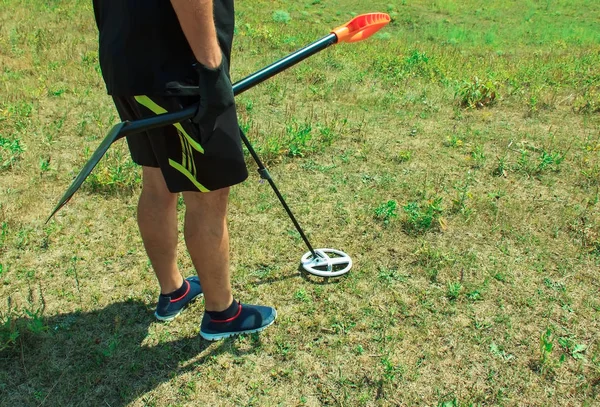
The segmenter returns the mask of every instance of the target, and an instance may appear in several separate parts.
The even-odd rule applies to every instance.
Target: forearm
[[[197,60],[204,65],[211,68],[215,68],[219,66],[221,62],[221,52],[217,38],[213,14],[213,0],[170,0],[187,40]]]

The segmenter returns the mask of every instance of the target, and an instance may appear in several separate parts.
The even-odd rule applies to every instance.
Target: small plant
[[[304,289],[300,289],[294,294],[294,298],[302,302],[308,302],[310,301],[310,297]]]
[[[526,116],[528,117],[532,117],[537,113],[539,109],[538,106],[539,102],[538,97],[536,94],[532,94],[529,99],[527,104],[528,108],[528,110]]]
[[[467,217],[471,214],[472,210],[467,207],[467,200],[472,197],[469,191],[470,184],[468,180],[463,183],[458,182],[454,186],[454,188],[457,192],[457,196],[452,202],[452,212],[461,214]]]
[[[515,170],[522,172],[530,176],[537,176],[545,172],[551,171],[554,172],[559,172],[561,163],[565,160],[565,154],[557,152],[548,152],[542,149],[535,149],[534,151],[539,154],[538,160],[535,159],[527,148],[521,148],[519,158],[514,166]]]
[[[411,73],[414,75],[423,75],[428,73],[427,67],[426,67],[430,59],[424,52],[420,52],[416,49],[411,51],[409,55],[405,58],[404,63],[404,69],[406,73]]]
[[[24,148],[23,148],[19,139],[9,139],[4,137],[0,134],[0,170],[2,170],[13,166],[15,162],[19,159],[20,155],[24,152]]]
[[[421,233],[426,231],[437,225],[439,226],[442,221],[441,216],[443,212],[441,205],[442,200],[441,196],[428,201],[423,205],[417,202],[411,202],[403,207],[404,213],[406,214],[405,227],[406,231],[413,233]]]
[[[498,161],[496,166],[492,172],[493,177],[494,176],[501,177],[506,177],[507,175],[507,167],[506,156],[502,157],[498,157],[497,160]]]
[[[546,170],[549,170],[554,172],[558,172],[560,164],[564,161],[566,155],[556,152],[550,152],[542,151],[540,156],[540,160],[536,169],[536,173],[540,173]]]
[[[49,157],[47,158],[40,158],[39,161],[40,171],[43,172],[47,172],[50,168],[50,159]]]
[[[553,375],[555,368],[559,367],[565,360],[564,355],[557,361],[553,360],[551,356],[554,346],[555,335],[549,326],[540,336],[540,351],[539,370],[541,374],[546,374]]]
[[[382,220],[385,225],[388,225],[392,219],[397,217],[397,202],[394,200],[390,200],[378,206],[375,210],[375,218]]]
[[[312,138],[312,126],[308,123],[300,125],[296,124],[290,124],[286,126],[286,132],[288,139],[289,146],[288,149],[288,155],[291,157],[303,157],[305,153],[312,152],[313,148],[310,142]]]
[[[48,328],[45,323],[43,316],[43,304],[34,310],[33,305],[31,309],[18,310],[14,308],[10,297],[7,298],[7,311],[4,312],[0,311],[0,352],[6,350],[12,350],[22,338],[29,334],[37,335],[47,330]]]
[[[540,360],[541,366],[542,368],[547,365],[548,361],[550,360],[550,356],[553,349],[553,336],[551,328],[548,327],[545,332],[543,332],[540,338],[540,355],[541,353]]]
[[[436,268],[428,268],[426,271],[427,277],[428,275],[429,281],[433,284],[437,284],[438,282],[439,270]]]
[[[559,337],[558,340],[559,345],[565,349],[571,357],[578,360],[582,360],[585,358],[584,354],[587,346],[583,344],[579,344],[571,337]]]
[[[444,145],[448,147],[457,148],[462,147],[464,143],[462,139],[458,136],[458,135],[454,134],[452,135],[447,137],[445,142]]]
[[[273,12],[272,17],[273,21],[277,23],[282,23],[286,24],[291,21],[291,17],[289,13],[287,11],[281,10],[277,10]]]
[[[395,380],[397,376],[401,376],[404,372],[403,367],[395,364],[387,357],[383,357],[381,360],[381,364],[382,364],[384,369],[383,376],[384,381],[391,382]]]
[[[476,289],[466,294],[466,297],[471,301],[478,301],[483,299],[482,296],[481,292],[478,290]]]
[[[446,297],[451,301],[456,301],[459,297],[462,290],[462,285],[458,282],[450,282],[452,283],[448,283],[447,288]]]
[[[399,163],[403,163],[408,161],[410,160],[412,156],[412,152],[407,150],[402,150],[400,151],[399,151],[395,158],[395,161]]]
[[[477,108],[477,109],[492,105],[496,102],[497,96],[496,85],[491,80],[485,81],[481,81],[477,76],[471,81],[464,81],[458,88],[455,94],[455,98],[458,98],[459,105],[465,108]]]
[[[480,145],[476,145],[472,150],[470,153],[470,157],[472,161],[472,168],[478,169],[483,167],[484,166],[486,161],[486,157],[485,153],[483,149]]]

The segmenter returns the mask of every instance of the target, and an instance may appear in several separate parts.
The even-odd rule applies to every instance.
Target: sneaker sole
[[[160,321],[164,322],[168,322],[173,320],[178,316],[179,316],[184,309],[191,303],[197,299],[197,298],[202,297],[203,293],[200,293],[188,301],[188,303],[180,310],[176,314],[168,316],[163,316],[159,315],[155,310],[154,316]]]
[[[239,335],[256,333],[260,332],[264,330],[270,326],[275,322],[277,315],[276,310],[273,320],[268,324],[264,326],[255,329],[236,332],[230,332],[215,334],[208,334],[201,331],[200,332],[201,337],[206,340],[211,341],[215,341]]]

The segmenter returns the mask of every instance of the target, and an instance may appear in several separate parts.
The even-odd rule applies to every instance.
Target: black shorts
[[[177,124],[151,130],[126,137],[133,161],[141,166],[160,167],[169,190],[174,193],[185,191],[196,191],[207,192],[231,186],[244,181],[248,176],[243,154],[235,106],[232,106],[217,118],[214,129],[205,129],[189,120]],[[190,97],[152,96],[113,96],[114,103],[122,120],[136,120],[168,112],[178,111],[196,102],[198,98]]]

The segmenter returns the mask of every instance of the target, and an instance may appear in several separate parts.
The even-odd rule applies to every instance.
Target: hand
[[[234,96],[231,82],[229,76],[227,60],[223,55],[221,63],[217,68],[212,69],[197,62],[194,67],[198,74],[199,82],[200,104],[196,115],[192,120],[197,123],[201,122],[204,116],[215,117],[228,108],[234,105]]]

